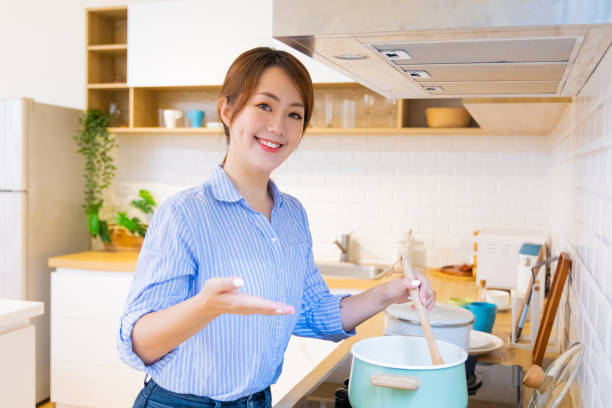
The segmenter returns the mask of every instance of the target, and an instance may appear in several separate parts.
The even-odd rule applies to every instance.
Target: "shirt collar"
[[[235,187],[228,176],[223,169],[221,165],[218,165],[212,175],[210,183],[212,192],[215,198],[220,201],[231,202],[237,202],[244,199],[237,189]],[[274,182],[270,179],[268,183],[268,191],[271,192],[274,202],[274,207],[278,207],[281,206],[283,201],[282,194]]]

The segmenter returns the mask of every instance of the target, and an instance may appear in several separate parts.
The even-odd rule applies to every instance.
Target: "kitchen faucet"
[[[350,233],[341,235],[340,241],[337,240],[337,239],[333,241],[339,248],[341,250],[340,261],[343,262],[348,262],[349,260],[350,238],[350,236],[353,232]]]

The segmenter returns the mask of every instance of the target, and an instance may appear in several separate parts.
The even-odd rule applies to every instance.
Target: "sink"
[[[382,276],[382,275],[385,270],[384,266],[365,265],[346,262],[322,261],[316,263],[317,266],[323,276],[365,279],[376,279]]]

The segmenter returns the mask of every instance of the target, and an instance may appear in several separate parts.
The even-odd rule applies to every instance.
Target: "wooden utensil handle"
[[[406,376],[402,375],[386,374],[378,373],[380,374],[373,374],[370,378],[370,383],[375,386],[398,389],[407,390],[417,390],[420,386],[421,383],[419,377]]]
[[[421,303],[419,295],[419,288],[410,289],[410,294],[413,299],[425,337],[430,353],[433,365],[438,365],[445,364],[437,346],[426,312],[424,305]],[[411,281],[414,280],[414,276],[408,252],[409,251],[405,250],[402,253],[402,262],[404,270],[404,276]]]

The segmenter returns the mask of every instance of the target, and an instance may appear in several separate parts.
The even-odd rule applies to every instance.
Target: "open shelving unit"
[[[119,112],[110,131],[117,134],[186,134],[223,135],[223,128],[191,128],[184,117],[174,129],[164,128],[161,116],[161,109],[176,109],[185,112],[191,109],[205,110],[205,122],[217,122],[216,103],[221,86],[175,86],[153,87],[127,87],[127,25],[128,11],[126,6],[116,7],[93,8],[87,10],[87,108],[99,108],[108,112],[111,104],[115,104]],[[398,100],[392,105],[388,100],[357,83],[315,83],[315,107],[310,126],[305,133],[317,135],[389,135],[412,134],[482,134],[479,127],[462,128],[429,128],[424,121],[424,105],[411,100]],[[352,101],[356,104],[353,123],[343,123],[345,101]],[[331,96],[333,106],[331,124],[326,118],[324,101]],[[368,116],[364,102],[365,93],[372,95],[374,101]],[[455,99],[455,106],[462,103],[460,99]]]
[[[86,94],[87,108],[99,108],[108,112],[111,103],[116,104],[119,113],[117,119],[118,125],[129,127],[129,107],[130,91],[127,85],[127,7],[104,7],[104,8],[87,9],[87,79]]]

